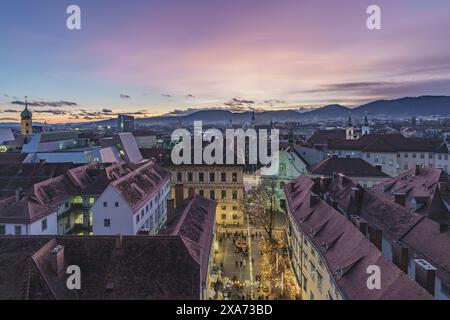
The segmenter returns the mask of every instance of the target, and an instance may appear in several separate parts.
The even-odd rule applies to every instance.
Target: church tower
[[[354,129],[351,117],[351,112],[349,112],[349,117],[348,122],[346,128],[346,139],[349,140],[353,140],[355,138]]]
[[[24,135],[28,135],[33,133],[32,124],[32,113],[28,110],[28,106],[27,97],[25,97],[25,108],[21,113],[21,134]]]
[[[367,110],[365,113],[365,118],[364,123],[362,127],[362,135],[370,134],[370,126],[369,124]]]

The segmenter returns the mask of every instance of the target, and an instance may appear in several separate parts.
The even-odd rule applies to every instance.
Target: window
[[[227,216],[226,214],[222,214],[221,216],[222,220],[226,220]]]
[[[408,153],[405,153],[404,156],[404,158],[408,158]]]
[[[141,212],[141,218],[145,217],[144,216],[144,209],[142,209]]]
[[[22,229],[20,225],[16,226],[15,227],[15,235],[21,235],[22,233]]]
[[[227,206],[226,205],[222,205],[221,208],[224,212],[227,208]]]
[[[226,190],[222,190],[221,193],[221,199],[224,199],[222,200],[226,199],[227,195],[227,194]]]
[[[211,200],[215,200],[215,191],[214,190],[210,190],[210,198]]]
[[[412,155],[412,159],[413,157],[415,160],[416,156],[416,153],[413,153]]]
[[[238,173],[232,173],[232,182],[237,182],[238,175],[236,174]]]
[[[238,192],[237,191],[233,191],[232,195],[232,199],[235,200],[239,199],[238,198]]]
[[[137,225],[140,221],[140,216],[141,215],[137,214],[135,220],[136,218],[136,223]]]
[[[5,226],[4,225],[0,225],[0,235],[5,235],[6,233]]]
[[[421,159],[424,159],[425,158],[425,154],[423,153],[421,153],[420,156]]]
[[[238,219],[238,215],[237,214],[233,214],[232,216],[233,220],[237,220]]]
[[[303,281],[303,289],[306,293],[307,289],[307,282],[308,280],[305,275],[302,275]]]
[[[239,210],[238,209],[238,207],[237,206],[233,206],[232,210],[233,209],[235,211]]]
[[[109,219],[104,219],[104,227],[105,227],[109,228],[111,225],[111,220]]]
[[[199,195],[203,197],[204,195],[204,190],[200,189],[199,191]]]
[[[73,201],[74,204],[82,204],[83,202],[83,201],[82,197],[78,196],[74,198]]]
[[[221,180],[222,182],[226,182],[226,173],[221,173]]]
[[[95,202],[95,198],[94,197],[90,197],[88,201],[89,201],[89,205],[91,205],[92,206]]]
[[[107,202],[103,202],[103,207],[107,207]]]
[[[429,154],[429,159],[433,159],[434,157],[432,153]]]
[[[115,207],[119,207],[119,203],[117,202],[115,202]]]
[[[192,172],[188,172],[188,181],[191,182],[193,181],[193,173]]]
[[[215,173],[210,173],[210,182],[215,182]]]
[[[199,181],[202,182],[204,181],[204,173],[203,172],[199,172]]]
[[[450,285],[447,284],[443,282],[441,282],[441,292],[448,296],[449,298],[450,296]]]
[[[322,282],[323,279],[320,273],[318,271],[317,274],[317,284],[319,292],[323,293],[322,292],[322,284],[323,280]]]
[[[177,181],[180,182],[182,181],[182,174],[183,173],[179,172],[177,174]]]
[[[366,158],[370,159],[370,153],[367,153],[366,156]]]
[[[444,157],[445,160],[448,160],[448,154],[445,154]]]
[[[442,160],[442,155],[440,153],[438,156],[438,160]]]
[[[48,230],[47,229],[47,219],[43,219],[41,222],[41,227],[42,231]]]

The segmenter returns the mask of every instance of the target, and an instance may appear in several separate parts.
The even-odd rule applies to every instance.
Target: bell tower
[[[347,140],[351,140],[355,139],[354,128],[352,122],[351,113],[349,110],[349,117],[348,122],[346,128],[346,138]]]
[[[362,127],[362,135],[370,134],[370,127],[368,119],[368,114],[366,110],[365,114],[365,118],[364,123]]]
[[[25,97],[25,108],[21,113],[21,134],[24,135],[28,135],[33,133],[32,124],[32,115],[31,111],[28,110],[28,104],[27,97]]]

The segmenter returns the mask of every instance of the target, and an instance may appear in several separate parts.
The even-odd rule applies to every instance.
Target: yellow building
[[[171,165],[166,168],[171,172],[172,199],[176,199],[176,187],[182,185],[183,193],[180,197],[185,198],[193,194],[197,194],[216,201],[217,202],[216,217],[216,223],[223,225],[242,225],[244,222],[244,217],[242,205],[244,193],[243,176],[243,166],[233,165]]]
[[[31,111],[28,110],[28,104],[26,99],[25,104],[25,108],[21,113],[21,134],[24,135],[32,134],[33,133],[32,124],[32,115]]]
[[[285,193],[287,202],[286,223],[286,234],[289,254],[294,272],[301,290],[301,298],[305,300],[338,300],[421,299],[431,299],[430,295],[389,260],[385,258],[376,246],[366,238],[361,229],[356,227],[358,217],[353,217],[353,223],[346,217],[320,198],[321,191],[324,187],[324,179],[312,179],[305,174],[285,186]],[[358,197],[358,190],[355,189],[354,197]]]

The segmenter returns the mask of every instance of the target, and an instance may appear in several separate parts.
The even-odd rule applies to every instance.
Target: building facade
[[[286,235],[293,268],[302,291],[301,298],[305,300],[376,300],[385,299],[420,300],[433,298],[425,290],[409,278],[389,260],[383,257],[374,243],[370,241],[349,221],[339,212],[319,197],[316,193],[319,189],[314,181],[305,174],[285,186],[287,205],[287,228]],[[375,290],[368,285],[368,269],[376,265],[381,275],[379,284]]]

